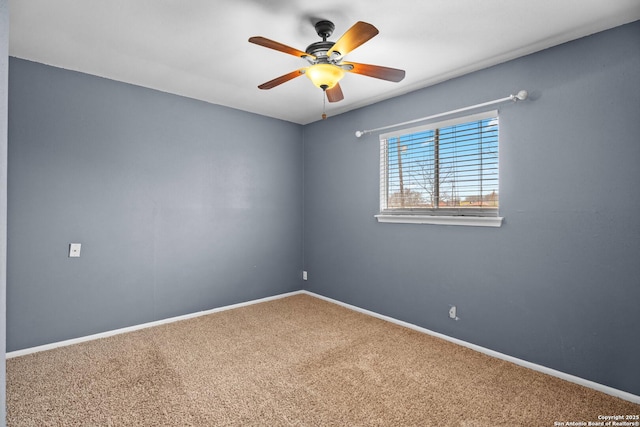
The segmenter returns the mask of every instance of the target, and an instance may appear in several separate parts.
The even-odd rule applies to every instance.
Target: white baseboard
[[[412,329],[471,349],[490,356],[580,385],[632,402],[640,405],[640,396],[636,395],[604,385],[511,356],[455,338],[403,321],[355,306],[305,290],[301,290],[259,299],[189,314],[146,323],[124,328],[48,344],[5,353],[7,359],[97,339],[160,325],[251,305],[283,298],[300,294],[304,294],[324,300],[367,315]]]
[[[235,304],[212,309],[169,318],[118,329],[90,335],[62,341],[19,350],[6,353],[6,359],[25,355],[38,352],[71,345],[102,338],[156,326],[206,315],[260,303],[275,300],[302,293],[302,291],[291,292]]]
[[[471,349],[490,356],[513,363],[520,366],[527,368],[577,384],[635,403],[640,405],[640,396],[636,395],[604,385],[569,374],[511,356],[455,338],[403,321],[371,311],[304,290],[303,289],[302,293],[337,304],[349,309],[365,314],[424,333]]]

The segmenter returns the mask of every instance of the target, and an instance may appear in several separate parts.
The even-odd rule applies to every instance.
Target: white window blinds
[[[496,110],[409,129],[395,131],[380,136],[381,147],[380,196],[381,213],[405,215],[413,214],[447,216],[497,216],[499,204],[498,157],[498,116]]]

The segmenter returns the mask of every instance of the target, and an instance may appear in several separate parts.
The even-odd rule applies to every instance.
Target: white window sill
[[[375,216],[379,222],[386,223],[430,224],[441,225],[481,226],[482,227],[501,227],[503,221],[503,217],[483,217],[461,216],[441,216],[419,215],[401,215],[379,214]]]

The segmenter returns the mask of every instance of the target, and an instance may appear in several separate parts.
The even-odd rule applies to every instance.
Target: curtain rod
[[[355,132],[356,137],[360,138],[362,136],[370,133],[395,127],[402,126],[431,119],[437,118],[482,107],[488,106],[508,101],[512,101],[515,102],[527,99],[529,93],[525,90],[521,90],[515,95],[509,95],[509,96],[491,101],[441,113],[396,124],[390,125],[368,130],[358,131]]]

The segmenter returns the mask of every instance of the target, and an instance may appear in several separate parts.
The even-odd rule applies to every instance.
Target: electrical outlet
[[[452,319],[457,320],[457,309],[455,305],[451,306],[450,305],[449,312],[449,317]]]
[[[307,271],[303,271],[302,274],[303,281],[304,280],[306,281],[308,276],[307,273]]]

